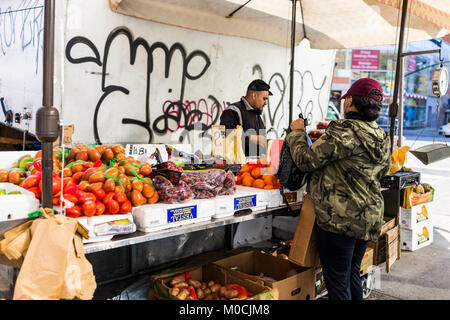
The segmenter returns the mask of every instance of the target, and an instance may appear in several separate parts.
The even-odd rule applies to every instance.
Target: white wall
[[[143,20],[110,12],[107,0],[59,0],[57,4],[56,21],[55,106],[60,108],[60,116],[65,124],[75,124],[74,141],[88,143],[119,143],[178,142],[186,127],[199,120],[192,111],[199,110],[201,117],[200,121],[207,127],[219,123],[220,112],[230,103],[238,101],[245,92],[248,83],[255,78],[261,78],[271,85],[270,106],[265,108],[264,118],[267,129],[274,128],[269,137],[279,136],[288,123],[290,49],[258,41],[193,31]],[[320,121],[326,115],[334,61],[334,51],[311,50],[308,41],[304,41],[296,49],[295,71],[294,120],[301,109],[314,122]],[[130,63],[130,46],[127,36],[137,49],[134,63]],[[176,106],[164,114],[163,109],[181,99],[183,106],[181,110]],[[174,50],[171,60],[162,50]],[[289,46],[289,36],[286,34],[286,42]],[[114,32],[120,33],[117,37]]]
[[[44,12],[44,0],[0,0],[0,98],[3,97],[7,108],[11,110],[15,113],[22,113],[26,107],[32,110],[32,115],[35,119],[35,113],[42,105],[42,78],[43,44]],[[26,121],[19,124],[15,123],[13,124],[20,129],[27,129]],[[29,122],[31,132],[35,132],[35,122]],[[5,122],[5,117],[0,108],[0,121]]]

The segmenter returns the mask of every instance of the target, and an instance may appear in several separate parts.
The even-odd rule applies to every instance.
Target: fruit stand
[[[241,165],[225,164],[220,162],[198,165],[180,162],[180,154],[189,155],[164,144],[146,145],[149,151],[146,161],[141,161],[130,155],[133,146],[111,145],[92,145],[75,144],[72,148],[53,147],[53,203],[55,212],[64,212],[66,216],[76,219],[89,233],[89,237],[83,239],[85,255],[92,264],[98,285],[109,283],[151,270],[157,270],[174,262],[207,251],[226,248],[230,249],[248,244],[271,239],[272,216],[285,214],[287,210],[278,189],[279,184],[272,168],[260,160]],[[40,165],[41,155],[39,151],[19,152],[2,152],[0,177],[3,184],[20,190],[21,194],[7,194],[2,197],[22,197],[21,206],[26,209],[19,212],[13,208],[9,212],[3,207],[0,225],[1,233],[39,216],[39,200],[41,196]],[[300,206],[304,190],[295,190],[289,198],[292,206]],[[9,279],[12,291],[19,269],[3,266],[8,269]],[[179,244],[173,252],[168,242],[183,242],[183,238],[189,245]],[[212,240],[205,244],[204,237],[208,237]],[[176,146],[186,150],[191,146]],[[165,243],[165,250],[161,249],[161,243]],[[155,259],[149,262],[150,255]],[[178,151],[176,155],[172,154],[174,150]]]

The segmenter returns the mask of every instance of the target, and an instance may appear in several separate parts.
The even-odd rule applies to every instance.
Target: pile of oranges
[[[269,190],[279,188],[279,180],[277,176],[273,174],[268,174],[269,170],[264,170],[269,166],[260,164],[259,162],[256,164],[249,164],[249,163],[242,165],[241,169],[237,177],[236,183],[239,185]]]

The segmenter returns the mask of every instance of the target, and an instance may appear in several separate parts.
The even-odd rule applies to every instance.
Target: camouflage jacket
[[[295,130],[286,137],[294,161],[301,171],[311,172],[309,185],[312,200],[315,208],[317,225],[324,230],[362,240],[377,241],[382,224],[384,203],[380,188],[380,178],[388,173],[391,164],[390,141],[389,135],[385,132],[374,122],[367,122],[360,120],[341,119],[331,122],[323,135],[308,148],[305,130]]]

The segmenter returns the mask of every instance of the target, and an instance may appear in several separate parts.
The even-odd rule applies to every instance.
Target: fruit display
[[[162,176],[157,175],[153,178],[153,182],[159,196],[161,202],[166,203],[181,203],[186,202],[193,199],[194,195],[192,191],[188,185],[184,181],[180,181],[177,185],[172,183],[170,180]]]
[[[273,174],[270,164],[263,164],[258,160],[256,164],[252,163],[247,163],[242,166],[237,177],[236,184],[251,187],[269,190],[273,189],[277,189],[281,186],[277,175]]]
[[[160,198],[155,189],[151,178],[152,168],[148,163],[142,163],[130,157],[126,157],[124,147],[120,145],[100,145],[90,146],[78,144],[69,149],[54,148],[53,153],[53,172],[52,187],[53,205],[66,208],[66,215],[71,217],[88,216],[107,214],[125,214],[131,212],[133,206],[156,203]],[[29,155],[21,157],[11,169],[0,169],[0,182],[9,182],[20,186],[34,193],[37,199],[41,199],[42,186],[41,159],[43,153],[39,150],[33,158]],[[63,203],[60,202],[62,194]]]
[[[251,296],[252,294],[247,291],[245,287],[235,284],[223,285],[216,281],[203,282],[190,277],[187,272],[183,274],[179,274],[174,277],[167,283],[170,289],[170,294],[180,300],[241,300]]]

